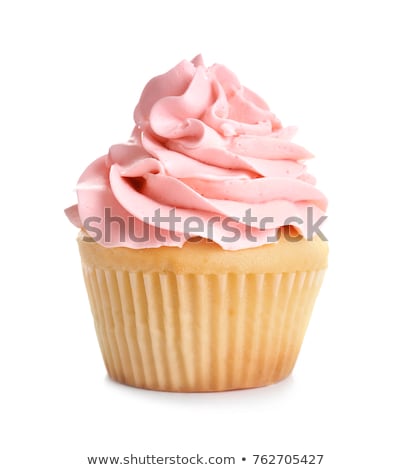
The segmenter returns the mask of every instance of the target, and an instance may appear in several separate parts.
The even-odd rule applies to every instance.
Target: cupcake
[[[77,184],[78,204],[65,210],[68,217],[80,230],[78,241],[83,271],[99,344],[109,376],[116,381],[136,387],[167,391],[198,392],[250,388],[271,384],[286,378],[294,367],[327,265],[328,244],[320,228],[327,206],[326,198],[315,186],[315,179],[307,172],[305,162],[313,155],[292,141],[296,128],[284,127],[261,98],[240,83],[234,73],[222,65],[205,66],[200,56],[190,61],[183,61],[166,73],[149,80],[134,111],[135,126],[128,141],[114,145],[84,171]]]

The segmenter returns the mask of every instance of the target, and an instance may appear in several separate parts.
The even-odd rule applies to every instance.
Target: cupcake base
[[[182,248],[163,248],[140,250],[132,250],[125,248],[105,248],[93,242],[87,242],[83,232],[79,238],[83,270],[101,352],[109,375],[112,379],[135,387],[176,392],[204,392],[259,387],[280,381],[290,374],[295,364],[325,270],[327,257],[327,244],[319,240],[291,243],[283,239],[275,245],[270,245],[234,252],[227,252],[211,242],[188,243]],[[298,269],[292,270],[294,262],[288,255],[289,251]]]

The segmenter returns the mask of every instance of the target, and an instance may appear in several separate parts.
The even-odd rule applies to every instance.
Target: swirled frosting
[[[166,73],[150,80],[144,89],[134,112],[135,127],[128,142],[113,145],[107,154],[94,161],[80,177],[77,187],[78,204],[66,210],[69,219],[76,225],[83,228],[99,243],[106,246],[124,246],[132,248],[152,248],[162,246],[182,246],[189,238],[200,236],[214,241],[225,249],[234,250],[261,245],[275,241],[278,228],[285,225],[294,225],[308,239],[309,225],[323,216],[327,203],[325,196],[315,187],[315,179],[306,172],[305,161],[312,156],[307,150],[291,141],[296,128],[284,127],[261,98],[240,83],[234,73],[224,66],[217,64],[207,68],[199,55],[191,61],[183,61]]]

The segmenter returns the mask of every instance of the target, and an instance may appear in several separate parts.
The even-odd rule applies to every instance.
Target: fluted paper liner
[[[174,391],[213,391],[257,387],[277,382],[290,374],[296,361],[325,269],[276,273],[246,273],[232,272],[217,274],[130,271],[97,266],[83,262],[83,270],[101,352],[109,375],[116,381],[141,388]]]

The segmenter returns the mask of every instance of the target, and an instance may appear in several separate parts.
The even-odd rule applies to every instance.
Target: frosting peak
[[[279,120],[260,97],[241,84],[233,72],[218,63],[207,68],[199,55],[191,61],[183,61],[166,73],[151,79],[145,87],[134,112],[135,127],[128,142],[111,146],[109,153],[93,162],[82,175],[77,186],[78,206],[67,211],[69,218],[77,225],[81,224],[99,243],[108,246],[126,246],[134,248],[165,246],[182,246],[189,237],[198,236],[211,239],[226,249],[239,249],[272,242],[280,225],[295,225],[306,237],[310,218],[312,222],[322,217],[327,205],[326,197],[314,186],[316,180],[307,173],[304,161],[312,156],[307,150],[291,141],[296,128],[282,126]]]

